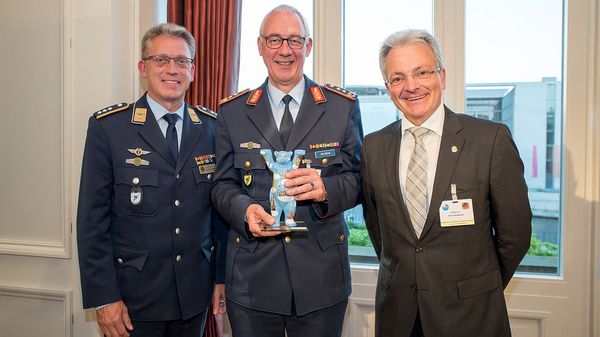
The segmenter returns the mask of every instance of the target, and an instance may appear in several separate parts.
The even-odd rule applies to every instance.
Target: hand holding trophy
[[[261,227],[263,231],[279,231],[283,232],[298,231],[305,231],[308,229],[303,226],[304,222],[295,220],[294,217],[296,209],[296,201],[294,197],[286,194],[285,179],[286,173],[298,168],[305,152],[304,150],[284,151],[274,151],[274,153],[269,149],[263,149],[259,152],[264,158],[268,168],[273,172],[273,182],[270,191],[270,208],[271,214],[276,220],[272,226],[265,224]],[[282,215],[284,215],[284,220],[280,221]],[[273,153],[275,157],[273,160]]]

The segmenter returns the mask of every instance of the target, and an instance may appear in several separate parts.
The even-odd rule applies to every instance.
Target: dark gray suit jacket
[[[445,108],[445,118],[435,179],[428,215],[422,235],[417,239],[401,192],[399,178],[399,154],[401,139],[401,121],[396,122],[366,137],[362,151],[361,171],[363,179],[364,211],[368,230],[380,262],[380,267],[376,299],[376,336],[409,336],[418,310],[426,336],[445,337],[490,336],[511,336],[503,291],[529,247],[531,231],[531,213],[523,171],[523,165],[506,125],[455,113]],[[458,199],[472,199],[475,219],[474,226],[440,227],[439,209],[442,201],[451,199],[450,186],[456,183]]]

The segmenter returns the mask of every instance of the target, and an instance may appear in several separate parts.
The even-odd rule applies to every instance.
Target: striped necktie
[[[406,205],[418,239],[421,235],[427,216],[427,152],[424,146],[424,136],[430,131],[422,127],[413,127],[407,130],[413,135],[415,142],[415,146],[408,167],[406,179]]]

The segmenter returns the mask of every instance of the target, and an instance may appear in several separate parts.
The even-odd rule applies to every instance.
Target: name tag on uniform
[[[439,211],[440,221],[441,227],[449,227],[470,225],[474,225],[475,223],[473,208],[472,199],[458,199],[456,195],[456,185],[451,183],[451,188],[452,200],[448,200],[442,201]]]

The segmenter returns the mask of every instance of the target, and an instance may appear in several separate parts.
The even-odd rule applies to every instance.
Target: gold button
[[[181,255],[177,255],[176,257],[176,261],[179,262],[180,262],[182,258]]]
[[[342,243],[344,241],[345,237],[343,234],[341,235],[340,235],[339,239]]]
[[[117,262],[120,264],[122,264],[124,262],[122,258],[117,258]]]
[[[250,168],[251,164],[250,161],[246,161],[244,165],[246,168]]]
[[[236,244],[239,244],[240,243],[240,239],[241,238],[237,237],[235,239]]]
[[[321,162],[322,164],[323,165],[327,165],[328,164],[328,160],[329,159],[325,158],[324,159],[323,158]]]
[[[285,236],[284,241],[289,244],[292,240],[290,236]]]

